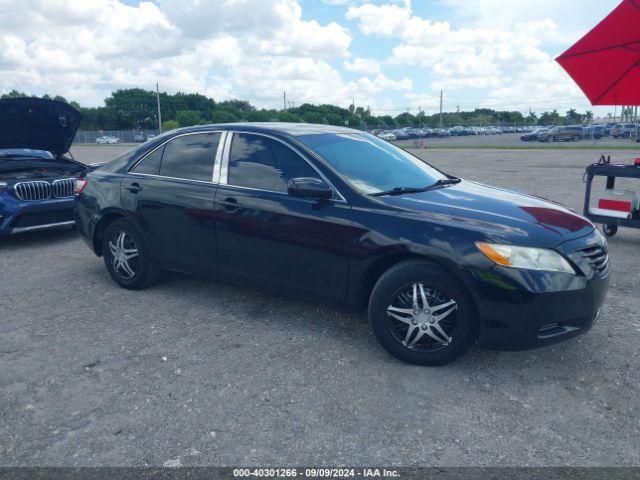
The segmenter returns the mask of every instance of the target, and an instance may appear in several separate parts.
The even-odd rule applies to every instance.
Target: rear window
[[[159,174],[162,176],[212,182],[215,157],[221,134],[217,133],[207,133],[191,134],[177,137],[166,144],[162,157]]]
[[[159,173],[161,163],[164,150],[165,146],[161,146],[146,157],[133,168],[132,171],[133,173],[153,175],[158,175]]]

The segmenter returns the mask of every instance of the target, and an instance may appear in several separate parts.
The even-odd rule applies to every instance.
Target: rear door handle
[[[138,183],[134,183],[127,187],[126,188],[127,190],[132,193],[136,194],[142,190],[142,189]]]
[[[222,206],[225,211],[231,213],[238,211],[240,207],[239,207],[237,199],[233,197],[227,197],[226,199],[219,201],[218,200],[218,204]]]

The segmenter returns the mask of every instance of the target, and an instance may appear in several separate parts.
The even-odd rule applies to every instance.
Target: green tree
[[[180,124],[175,120],[168,120],[162,123],[163,131],[167,131],[172,130],[179,128],[180,128]]]
[[[137,88],[135,89],[117,90],[110,95],[105,101],[105,106],[116,112],[116,124],[111,127],[116,129],[146,129],[154,128],[157,124],[157,104],[156,95],[152,92]],[[167,95],[165,93],[161,98],[161,102],[167,104]],[[163,112],[163,117],[169,119],[173,118],[173,116],[167,115]],[[162,102],[163,98],[166,102]]]
[[[391,129],[396,127],[397,125],[393,117],[392,117],[388,115],[380,117],[379,118],[379,125],[385,128]]]
[[[314,111],[309,111],[305,113],[304,113],[302,118],[304,122],[314,124],[321,124],[325,123],[323,116],[319,113]]]
[[[364,123],[361,118],[354,114],[355,115],[350,115],[346,120],[347,127],[348,126],[352,128],[361,129],[365,128],[364,127]]]
[[[202,124],[204,123],[203,119],[197,111],[189,110],[184,110],[177,113],[175,120],[180,126],[180,127],[184,127]]]
[[[401,114],[396,117],[396,122],[400,127],[404,127],[411,126],[415,124],[415,117],[408,112],[406,112]]]
[[[545,112],[541,115],[538,123],[543,126],[554,125],[560,125],[564,124],[564,118],[560,116],[556,109],[551,112]]]
[[[578,124],[582,123],[585,119],[585,115],[580,114],[574,109],[570,109],[570,110],[566,112],[566,118],[565,116],[566,123],[571,124]]]
[[[273,113],[268,110],[254,110],[246,113],[246,120],[250,122],[269,122],[273,117]]]
[[[277,117],[278,121],[283,122],[298,122],[301,120],[298,116],[291,112],[287,111],[282,111],[277,114]]]
[[[330,113],[326,116],[326,120],[328,124],[338,126],[344,126],[344,121],[342,117],[336,113]]]
[[[12,90],[7,94],[2,95],[0,98],[4,99],[19,98],[23,98],[28,97],[28,95],[22,92],[20,92],[14,89],[15,90]]]
[[[237,122],[241,119],[233,112],[225,110],[217,110],[212,113],[211,119],[212,123],[232,123]]]

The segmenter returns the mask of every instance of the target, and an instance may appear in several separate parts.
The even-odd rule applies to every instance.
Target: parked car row
[[[520,137],[522,141],[527,142],[531,141],[550,142],[590,140],[598,140],[610,136],[616,139],[633,138],[638,138],[638,125],[631,123],[625,124],[614,124],[592,125],[583,126],[579,125],[549,126],[540,128],[524,134]]]
[[[120,139],[116,137],[110,136],[108,136],[104,135],[106,136],[101,136],[96,139],[96,143],[99,144],[116,144],[120,142]]]
[[[527,131],[526,127],[471,127],[456,126],[449,128],[436,129],[426,128],[416,128],[410,127],[393,130],[375,130],[370,132],[382,139],[389,141],[417,139],[418,138],[448,138],[454,136],[496,135],[511,133],[521,133]]]
[[[121,142],[121,138],[111,135],[103,135],[96,138],[95,143],[100,144],[117,144]],[[155,137],[156,135],[151,133],[145,134],[141,132],[133,134],[133,143],[143,143]],[[125,142],[131,141],[129,137],[129,139],[125,139]]]

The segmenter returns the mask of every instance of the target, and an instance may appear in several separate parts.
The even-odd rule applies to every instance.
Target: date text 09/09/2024
[[[398,478],[400,475],[397,470],[378,468],[363,468],[359,469],[349,468],[307,468],[303,469],[291,468],[240,468],[233,470],[233,476],[238,478],[249,477],[272,478],[294,478],[298,477],[307,478],[355,478],[359,477],[366,478]]]

